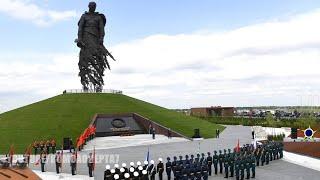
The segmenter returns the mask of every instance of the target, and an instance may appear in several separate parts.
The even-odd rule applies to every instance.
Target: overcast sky
[[[119,89],[128,95],[169,108],[187,108],[197,106],[248,106],[271,105],[320,105],[320,0],[270,0],[266,1],[248,0],[161,0],[156,1],[144,0],[97,0],[97,10],[107,16],[105,44],[118,61],[111,63],[112,70],[105,75],[105,88]],[[73,43],[77,33],[77,23],[82,13],[87,10],[88,1],[70,0],[0,0],[0,112],[5,111],[59,94],[65,89],[81,89],[77,66],[79,49]]]

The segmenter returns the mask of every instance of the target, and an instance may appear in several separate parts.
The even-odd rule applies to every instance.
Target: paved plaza
[[[107,155],[120,158],[117,159],[119,164],[125,162],[128,166],[131,161],[135,162],[139,161],[143,162],[145,158],[149,147],[150,158],[155,160],[156,163],[161,156],[164,160],[169,156],[172,160],[174,156],[196,154],[200,148],[200,152],[207,152],[227,148],[233,149],[236,145],[239,138],[240,145],[244,144],[251,143],[251,128],[243,126],[225,126],[227,127],[221,134],[219,139],[208,139],[196,141],[177,142],[175,143],[158,144],[139,146],[124,147],[104,150],[100,149],[96,150],[96,156]],[[300,180],[298,179],[318,180],[320,176],[320,172],[284,161],[285,160],[275,160],[277,161],[272,161],[270,165],[262,167],[257,167],[255,179],[262,180],[274,180],[278,179],[285,180]],[[106,163],[96,163],[95,179],[102,179]],[[82,164],[78,163],[78,174],[87,175],[88,173],[88,169],[85,163]],[[69,162],[63,165],[63,173],[71,173]],[[47,163],[47,171],[55,171],[54,163]],[[217,176],[212,176],[208,179],[225,179],[221,174]],[[80,152],[80,155],[88,154],[89,151]],[[39,166],[33,168],[39,170]]]

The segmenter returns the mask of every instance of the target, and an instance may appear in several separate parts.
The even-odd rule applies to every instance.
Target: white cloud
[[[7,15],[16,19],[30,21],[35,24],[41,26],[46,26],[59,21],[67,20],[71,18],[77,17],[77,13],[73,10],[65,11],[57,11],[39,7],[39,6],[29,1],[25,0],[0,0],[1,4],[0,9],[0,13],[3,13]]]
[[[320,45],[320,26],[317,22],[320,18],[319,10],[295,16],[286,19],[251,25],[230,31],[217,33],[195,33],[191,34],[167,35],[160,34],[129,42],[122,43],[109,48],[118,61],[111,61],[112,72],[106,72],[106,88],[120,89],[129,95],[171,108],[180,107],[215,105],[241,106],[260,105],[320,105],[320,99],[318,95],[320,91]],[[77,52],[69,54],[59,54],[50,56],[46,65],[39,61],[31,63],[21,62],[0,63],[0,86],[9,88],[0,89],[0,93],[8,93],[6,89],[19,94],[22,89],[28,92],[35,92],[36,96],[47,97],[60,93],[63,89],[80,88],[77,64],[78,59]],[[315,97],[312,101],[307,99],[311,96]]]

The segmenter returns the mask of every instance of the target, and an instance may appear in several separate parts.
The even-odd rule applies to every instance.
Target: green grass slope
[[[183,134],[189,137],[193,135],[193,128],[199,128],[202,136],[206,138],[213,137],[216,128],[223,130],[224,127],[193,117],[186,116],[182,114],[133,98],[124,95],[110,94],[63,94],[26,106],[1,114],[0,115],[0,154],[7,153],[11,144],[14,144],[15,150],[20,153],[24,151],[27,146],[35,140],[44,140],[54,138],[61,144],[63,137],[70,137],[74,139],[87,127],[95,113],[120,113],[135,112],[152,120]]]

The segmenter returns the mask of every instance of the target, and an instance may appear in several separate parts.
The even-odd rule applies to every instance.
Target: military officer
[[[246,179],[248,179],[250,178],[250,174],[251,160],[251,159],[249,155],[245,158],[245,162],[246,176],[247,174]]]
[[[235,161],[235,153],[231,153],[229,157],[229,161],[230,171],[230,177],[233,177],[234,175],[234,167],[235,163],[234,165]]]
[[[174,175],[174,179],[176,179],[176,175],[177,163],[177,158],[175,155],[174,158],[172,159],[174,159],[172,163],[172,170]]]
[[[70,163],[72,175],[76,175],[76,168],[77,158],[75,152],[73,152],[70,159]]]
[[[203,153],[201,153],[200,164],[202,164],[205,159],[205,154]]]
[[[256,161],[254,156],[252,154],[251,159],[251,166],[252,174],[252,178],[255,178],[255,161]]]
[[[266,165],[270,164],[269,163],[270,158],[270,154],[268,149],[266,149],[265,153]]]
[[[241,157],[240,160],[240,165],[239,163],[240,171],[240,179],[243,180],[244,180],[244,175],[245,163],[243,157]]]
[[[264,165],[266,158],[266,154],[264,149],[262,149],[261,154],[261,166],[265,166]]]
[[[221,175],[222,173],[223,169],[222,165],[223,167],[223,162],[224,158],[221,150],[219,150],[219,169]]]
[[[89,172],[89,177],[93,177],[93,173],[94,163],[94,158],[92,154],[93,153],[89,153],[88,159],[87,160],[87,164]]]
[[[195,176],[196,180],[201,180],[202,172],[202,168],[200,164],[199,163],[196,165],[195,172]]]
[[[206,161],[204,161],[202,167],[202,174],[203,180],[208,180],[208,163],[207,165]]]
[[[189,178],[190,180],[194,180],[195,176],[195,172],[196,174],[195,169],[195,164],[191,164],[189,170]]]
[[[235,170],[236,180],[239,180],[240,174],[240,161],[241,160],[237,159],[235,161]]]
[[[229,159],[227,155],[225,153],[224,157],[225,155],[224,162],[225,176],[225,178],[228,178],[229,176]]]
[[[207,154],[207,160],[206,158],[208,165],[208,171],[210,177],[212,172],[212,167],[213,157],[212,157],[210,152],[207,152],[208,156]]]
[[[57,152],[55,156],[55,161],[56,169],[56,173],[59,174],[60,173],[61,163],[62,158],[60,152]]]
[[[191,156],[190,160],[190,164],[193,164],[194,162],[194,155],[192,153],[191,155],[190,158]]]
[[[164,169],[164,165],[162,161],[162,158],[159,158],[159,163],[157,165],[157,172],[159,176],[159,180],[162,180]]]
[[[43,152],[40,154],[40,158],[41,170],[43,172],[45,172],[45,166],[47,158],[46,154],[47,153]]]
[[[171,176],[172,164],[170,161],[170,159],[171,158],[167,157],[166,168],[167,179],[170,180],[171,180]]]
[[[181,180],[180,179],[182,175],[182,171],[183,167],[181,163],[181,165],[179,164],[177,164],[176,167],[175,177],[177,180]]]
[[[188,173],[189,169],[186,167],[184,167],[181,165],[179,166],[182,166],[181,168],[182,168],[181,176],[181,180],[188,180],[188,176],[189,172]]]
[[[190,163],[189,156],[187,155],[185,155],[185,165],[190,165]]]
[[[217,151],[214,151],[213,160],[214,170],[215,168],[215,173],[217,176],[218,168],[219,156],[217,155]]]
[[[155,180],[156,168],[154,164],[154,161],[152,160],[150,162],[151,164],[148,168],[148,173],[150,177],[151,180]]]
[[[198,164],[200,160],[200,154],[199,153],[195,156],[197,156],[195,159],[195,163]]]

